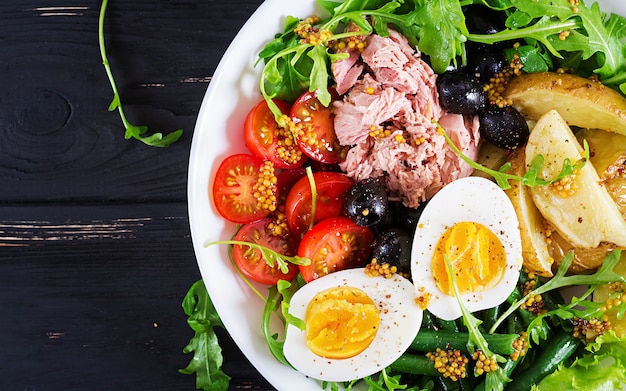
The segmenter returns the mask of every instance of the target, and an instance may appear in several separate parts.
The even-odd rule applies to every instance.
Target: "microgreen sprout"
[[[507,360],[501,356],[491,352],[488,343],[480,330],[479,326],[481,325],[482,321],[469,312],[465,306],[457,285],[454,273],[449,256],[445,253],[444,259],[453,290],[459,306],[461,310],[464,324],[468,328],[469,337],[467,345],[469,353],[474,353],[478,348],[488,359],[494,359],[499,363],[503,363]],[[499,364],[496,369],[492,371],[486,372],[485,383],[487,390],[502,391],[505,383],[510,381]]]
[[[273,267],[278,266],[281,272],[286,274],[288,271],[288,265],[289,263],[306,266],[311,263],[310,259],[297,256],[288,256],[277,252],[269,248],[252,242],[232,240],[224,240],[220,241],[217,241],[206,243],[205,247],[222,244],[229,245],[237,245],[247,247],[246,254],[247,255],[256,250],[261,252],[261,256],[268,266]]]
[[[597,285],[605,284],[618,281],[626,282],[624,277],[614,272],[613,268],[619,260],[621,255],[621,250],[613,250],[605,258],[602,265],[594,274],[588,275],[566,275],[573,261],[574,257],[573,252],[568,252],[562,260],[556,273],[550,280],[533,290],[509,307],[498,319],[491,328],[489,332],[493,333],[504,320],[521,306],[530,297],[548,292],[557,289],[570,286],[591,286],[591,290],[586,293],[583,298],[589,295]]]
[[[506,172],[512,167],[510,162],[505,163],[497,170],[490,169],[474,161],[462,153],[454,143],[446,132],[440,127],[443,135],[447,143],[453,150],[457,154],[469,165],[473,168],[490,175],[494,178],[499,187],[505,190],[511,188],[509,180],[518,180],[523,185],[531,187],[540,186],[546,186],[556,182],[566,177],[583,168],[589,159],[590,151],[587,141],[583,139],[583,146],[584,152],[582,157],[573,164],[569,158],[564,159],[561,171],[558,175],[551,179],[545,179],[538,176],[544,163],[544,159],[543,155],[538,155],[534,157],[524,176],[515,175]]]
[[[120,116],[122,122],[125,128],[125,139],[134,138],[143,142],[147,145],[157,147],[167,147],[176,141],[182,136],[183,130],[179,129],[170,133],[165,136],[161,133],[154,133],[148,136],[145,135],[148,130],[148,126],[138,126],[134,125],[127,120],[123,108],[119,92],[115,81],[113,75],[107,55],[104,37],[104,21],[108,0],[103,0],[101,6],[99,17],[98,35],[99,39],[99,46],[103,64],[114,95],[113,99],[108,108],[109,111],[117,110]]]
[[[387,369],[385,367],[378,375],[377,377],[373,376],[368,376],[363,379],[368,386],[368,390],[375,391],[385,391],[406,390],[408,386],[400,383],[400,376],[391,376],[387,373]]]
[[[288,311],[291,299],[296,291],[302,287],[305,283],[301,276],[297,276],[293,281],[280,280],[276,285],[269,288],[268,297],[266,301],[262,316],[262,329],[269,348],[273,356],[284,365],[291,366],[285,357],[283,352],[284,340],[280,340],[278,334],[272,331],[271,326],[271,321],[272,314],[276,314],[283,325],[289,323],[302,330],[306,327],[302,320],[291,315]]]
[[[309,230],[314,226],[315,220],[317,205],[318,196],[316,184],[311,167],[310,166],[305,169],[306,173],[310,186],[312,198],[311,211],[311,219],[309,225]]]

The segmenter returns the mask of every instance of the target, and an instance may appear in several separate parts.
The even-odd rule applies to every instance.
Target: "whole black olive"
[[[501,13],[481,4],[473,4],[462,7],[462,9],[465,16],[465,22],[469,33],[476,34],[493,34],[504,29],[504,21],[501,15]]]
[[[468,61],[465,72],[478,78],[481,82],[486,83],[490,81],[494,74],[502,72],[508,65],[507,59],[503,52],[480,52],[476,53],[469,53]]]
[[[344,202],[344,212],[349,217],[357,224],[363,226],[371,227],[379,223],[385,219],[388,212],[388,197],[383,182],[377,178],[369,178],[357,182],[348,190]]]
[[[524,144],[528,140],[529,134],[529,128],[526,121],[520,112],[511,106],[500,107],[495,105],[492,105],[479,115],[481,135],[493,144],[504,149],[512,150]]]
[[[446,72],[439,76],[437,80],[437,85],[440,103],[444,109],[452,113],[467,115],[474,115],[483,110],[487,103],[487,94],[484,90],[482,84],[475,78],[463,72]]]
[[[398,272],[406,275],[410,274],[412,238],[407,232],[399,228],[388,228],[380,233],[376,238],[372,246],[372,251],[371,256],[376,259],[378,264],[388,263],[391,266],[396,266]]]

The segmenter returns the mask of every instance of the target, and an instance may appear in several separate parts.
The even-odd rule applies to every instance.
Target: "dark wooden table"
[[[0,389],[13,391],[60,390],[195,390],[195,377],[177,373],[192,358],[181,351],[192,335],[180,304],[189,286],[200,277],[191,243],[186,201],[186,179],[190,145],[197,113],[211,76],[228,44],[262,0],[109,0],[105,29],[109,57],[130,122],[164,133],[183,127],[184,137],[168,149],[153,148],[133,140],[126,140],[118,115],[107,111],[112,95],[100,58],[97,30],[100,2],[95,0],[58,1],[0,0]],[[255,371],[225,333],[221,332],[225,372],[232,377],[231,389],[272,390],[271,386]]]

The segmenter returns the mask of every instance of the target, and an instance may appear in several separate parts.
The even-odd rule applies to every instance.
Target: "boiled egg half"
[[[335,272],[310,282],[295,293],[289,304],[289,313],[305,322],[304,331],[291,324],[287,325],[283,350],[286,360],[298,371],[310,377],[321,380],[335,382],[349,381],[377,373],[392,363],[407,349],[419,330],[422,319],[422,311],[415,301],[415,290],[410,281],[398,274],[389,278],[367,276],[363,268]]]
[[[418,222],[412,247],[411,272],[418,299],[433,315],[445,320],[454,320],[462,315],[461,308],[458,304],[445,258],[449,261],[457,288],[465,307],[471,312],[493,307],[505,301],[516,286],[522,265],[522,249],[517,217],[513,206],[503,190],[490,180],[478,177],[467,177],[453,182],[441,189],[427,204]]]

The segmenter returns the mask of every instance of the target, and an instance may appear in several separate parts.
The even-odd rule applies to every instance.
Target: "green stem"
[[[132,126],[126,118],[121,105],[119,92],[115,82],[107,55],[106,50],[104,36],[104,25],[105,15],[108,3],[108,0],[102,0],[99,18],[98,32],[99,42],[99,47],[103,65],[111,87],[114,94],[114,101],[118,101],[117,107],[116,107],[125,128]]]
[[[99,16],[98,27],[98,33],[99,47],[103,65],[108,79],[114,95],[111,103],[108,109],[110,111],[117,110],[125,129],[125,139],[135,138],[150,146],[159,147],[167,147],[181,137],[183,132],[182,129],[175,130],[164,137],[161,133],[155,133],[149,136],[141,136],[148,130],[147,126],[135,126],[128,121],[124,113],[119,92],[113,75],[107,55],[104,34],[104,22],[108,0],[102,0]]]

